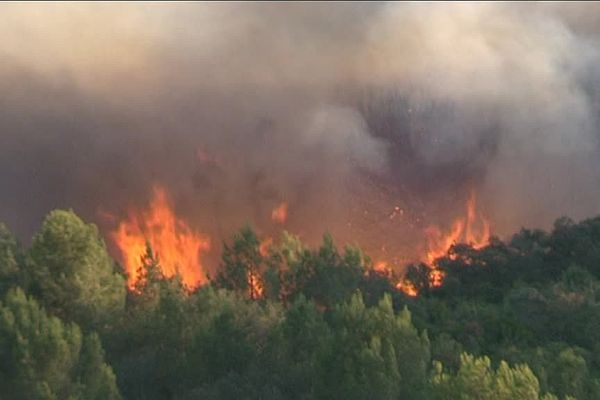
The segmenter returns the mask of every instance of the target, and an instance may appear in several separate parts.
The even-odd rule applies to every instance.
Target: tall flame
[[[141,263],[141,257],[145,252],[148,241],[159,258],[162,272],[167,278],[179,273],[185,285],[190,288],[194,288],[206,283],[206,275],[200,260],[201,253],[208,250],[210,246],[209,239],[194,231],[183,221],[176,217],[169,202],[166,192],[162,187],[156,186],[153,189],[153,196],[148,209],[142,211],[133,209],[129,211],[127,219],[121,222],[116,230],[111,235],[121,253],[124,267],[128,275],[128,286],[132,289],[139,278],[139,270]]]
[[[458,243],[467,243],[475,249],[479,249],[485,246],[489,243],[490,233],[490,223],[482,214],[477,212],[475,191],[471,191],[466,204],[466,216],[455,219],[449,231],[444,234],[438,226],[431,226],[425,230],[427,238],[427,250],[424,256],[423,262],[430,268],[429,283],[432,287],[438,287],[442,285],[445,277],[444,272],[436,267],[434,263],[435,260],[447,254],[449,249],[454,245]],[[397,289],[401,290],[406,294],[410,296],[416,296],[418,291],[411,282],[404,280],[396,285]]]
[[[481,213],[477,214],[476,199],[475,192],[471,190],[466,207],[467,208],[466,217],[457,218],[453,223],[450,231],[445,234],[437,227],[433,226],[429,227],[426,231],[428,242],[428,249],[424,260],[428,265],[432,265],[435,259],[446,255],[451,246],[457,243],[465,243],[470,245],[476,249],[480,249],[488,244],[490,236],[490,225],[487,219]]]

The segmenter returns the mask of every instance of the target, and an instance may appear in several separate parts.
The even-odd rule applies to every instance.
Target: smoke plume
[[[423,239],[423,230],[430,224],[448,224],[474,189],[496,235],[504,236],[523,226],[547,228],[557,216],[566,215],[578,219],[600,213],[600,150],[599,146],[600,76],[600,7],[596,4],[402,3],[298,3],[28,4],[0,4],[0,216],[24,241],[34,232],[44,215],[53,208],[72,208],[107,232],[129,207],[146,205],[154,183],[166,186],[178,213],[217,244],[247,222],[271,236],[283,228],[270,219],[273,208],[286,201],[290,211],[283,227],[310,242],[328,230],[342,243],[357,243],[377,257],[408,261]]]

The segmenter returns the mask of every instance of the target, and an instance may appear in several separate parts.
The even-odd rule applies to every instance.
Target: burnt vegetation
[[[140,261],[141,279],[129,290],[121,267],[110,258],[98,230],[69,211],[50,212],[29,248],[21,246],[4,224],[0,226],[0,395],[4,399],[550,399],[600,399],[600,217],[576,223],[566,218],[557,220],[551,232],[523,229],[507,241],[493,238],[489,245],[478,250],[459,244],[434,263],[446,275],[442,287],[430,286],[432,269],[424,265],[410,265],[405,277],[420,293],[413,298],[394,288],[388,277],[375,270],[369,257],[355,247],[338,248],[329,234],[318,248],[308,248],[296,237],[286,233],[266,249],[253,230],[247,226],[224,245],[219,273],[198,289],[188,290],[177,275],[168,279],[161,272],[160,257],[149,244]]]

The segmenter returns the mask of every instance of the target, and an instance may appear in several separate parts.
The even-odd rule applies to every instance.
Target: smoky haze
[[[476,189],[479,204],[492,223],[492,232],[502,237],[524,226],[546,228],[561,214],[579,219],[600,213],[600,159],[598,122],[600,101],[600,6],[596,4],[437,3],[433,4],[266,3],[26,4],[0,4],[0,214],[0,218],[26,242],[50,209],[70,207],[108,233],[130,207],[144,207],[155,183],[167,187],[179,215],[215,242],[211,257],[218,255],[219,243],[246,222],[270,236],[284,228],[313,243],[327,230],[342,243],[358,243],[377,257],[407,261],[423,243],[423,231],[430,223],[446,227],[462,210],[470,188]],[[271,221],[271,210],[285,200],[289,205],[289,217],[283,226]]]

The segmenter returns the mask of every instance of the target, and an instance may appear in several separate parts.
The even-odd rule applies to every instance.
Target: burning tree
[[[246,294],[251,299],[260,299],[263,295],[264,289],[261,277],[261,273],[264,269],[264,257],[261,251],[261,243],[252,229],[247,226],[234,236],[232,245],[225,244],[223,249],[222,262],[221,268],[215,280],[217,286],[236,291]]]

